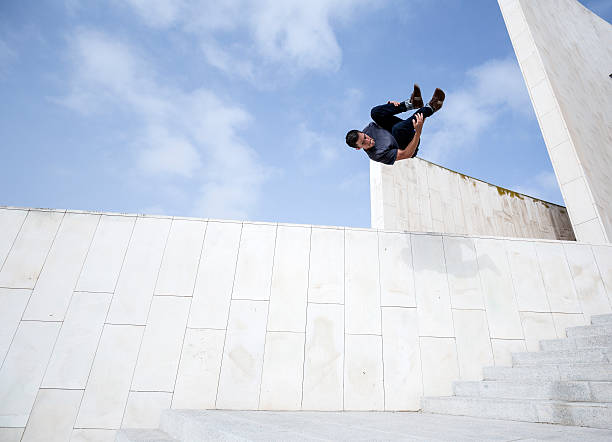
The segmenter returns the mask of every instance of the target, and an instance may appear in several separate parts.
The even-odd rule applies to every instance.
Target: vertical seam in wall
[[[525,343],[525,348],[528,352],[527,343],[527,337],[525,332],[525,328],[523,323],[523,319],[518,301],[518,296],[513,274],[512,267],[510,261],[508,248],[506,242],[508,240],[500,240],[503,242],[504,252],[510,276],[514,301],[516,305],[524,341]]]
[[[544,278],[544,273],[540,261],[540,257],[538,253],[537,247],[537,243],[533,243],[533,248],[536,258],[536,260],[542,281],[543,286],[545,295],[547,300],[553,321],[553,325],[558,339],[560,337],[559,332],[553,315],[552,317],[553,310],[550,301],[548,288],[546,282]]]
[[[5,354],[3,358],[0,362],[0,369],[2,368],[13,342],[13,341],[23,317],[31,296],[33,292],[33,288],[28,290],[30,291],[28,297],[28,301],[27,301],[14,333],[8,346]],[[5,259],[0,267],[0,272],[8,259],[15,243],[21,231],[30,212],[30,210],[28,209],[25,216],[15,237],[7,254]]]
[[[410,240],[413,274],[413,280],[415,299],[416,326],[417,336],[417,341],[419,349],[419,357],[421,380],[421,388],[422,386],[421,394],[420,409],[422,409],[422,399],[425,394],[424,382],[423,369],[423,356],[421,342],[420,329],[419,324],[418,303],[418,299],[416,285],[416,273],[415,269],[414,240],[414,235],[409,232]]]
[[[377,258],[378,264],[377,268],[378,272],[378,281],[379,303],[378,307],[380,314],[381,351],[382,369],[382,381],[383,403],[383,410],[387,410],[386,403],[385,380],[384,348],[383,322],[382,301],[382,282],[381,271],[380,248],[380,232],[376,230],[377,240]]]
[[[310,228],[309,244],[308,261],[307,279],[306,302],[305,308],[306,308],[305,314],[304,337],[303,353],[302,370],[302,375],[300,405],[300,410],[303,410],[304,384],[305,371],[306,353],[307,332],[309,299],[310,283],[311,254],[312,246],[312,225]]]
[[[95,228],[90,240],[87,251],[84,258],[78,275],[75,282],[70,298],[68,305],[65,312],[59,329],[48,361],[47,362],[41,382],[39,386],[39,393],[42,384],[45,378],[58,341],[61,334],[62,329],[65,325],[66,317],[73,299],[76,288],[89,253],[96,233],[101,219],[101,215],[98,215],[98,220]],[[80,408],[80,402],[78,410],[72,421],[72,428],[74,429]],[[85,391],[83,387],[83,392],[81,396],[81,402]],[[30,417],[28,415],[28,423]],[[92,364],[93,366],[93,359]],[[24,432],[25,435],[25,429]]]
[[[170,408],[172,408],[176,388],[176,384],[178,379],[178,374],[180,370],[180,364],[183,357],[183,351],[185,343],[186,334],[187,330],[193,302],[193,298],[198,277],[200,265],[202,258],[204,246],[209,224],[208,221],[204,221],[204,233],[200,249],[200,253],[193,283],[191,293],[187,315],[185,325],[185,329],[183,332],[183,338],[181,342],[180,350],[179,355],[179,360],[177,366],[176,373],[174,379],[174,384],[172,390],[172,395],[171,399]]]
[[[214,408],[217,409],[217,404],[219,391],[220,381],[221,376],[222,372],[223,361],[225,352],[225,345],[226,345],[231,309],[233,299],[233,295],[234,287],[236,279],[237,268],[239,257],[242,239],[242,235],[244,227],[244,223],[240,223],[241,226],[240,231],[238,245],[238,249],[236,254],[236,258],[233,278],[232,285],[230,293],[230,299],[226,322],[224,339],[223,344],[221,355],[221,362],[219,368],[219,374],[217,380],[217,386],[214,405]]]
[[[106,313],[99,336],[97,340],[96,347],[94,351],[94,355],[90,366],[85,384],[83,391],[83,395],[81,397],[73,425],[73,431],[74,431],[77,419],[78,419],[86,390],[96,358],[97,354],[104,331],[114,296],[120,276],[131,242],[133,234],[137,219],[137,216],[134,221],[125,251],[117,279],[115,282],[115,286],[112,293],[110,301],[108,304]],[[128,392],[128,400],[129,398],[129,390]]]
[[[448,275],[448,270],[446,262],[446,256],[444,240],[444,235],[441,236],[442,252],[442,256],[444,263],[444,269],[446,277],[448,298],[449,300],[449,305],[451,316],[451,321],[453,329],[453,333],[454,337],[456,354],[456,360],[460,380],[462,377],[461,366],[459,358],[459,348],[457,340],[457,333],[455,325],[454,317],[454,313],[452,305],[452,300]]]
[[[595,246],[591,245],[589,246],[592,254],[595,264],[596,267],[599,273],[600,280],[602,281],[602,285],[606,294],[606,298],[608,299],[608,303],[611,308],[612,308],[612,299],[610,299],[609,294],[608,296],[609,291],[605,281],[603,277],[603,272],[602,274],[601,269],[598,262],[597,257],[593,248]],[[610,290],[612,290],[612,287],[610,287]]]
[[[346,249],[346,236],[347,230],[343,228],[343,310],[342,314],[343,324],[342,334],[343,340],[343,349],[342,354],[343,358],[342,377],[342,410],[345,410],[345,380],[346,358],[346,309],[346,281],[347,277],[346,268],[347,268],[346,263],[347,258]]]
[[[572,287],[574,288],[574,292],[580,309],[583,316],[583,320],[585,319],[585,315],[584,308],[582,304],[576,284],[570,263],[566,251],[564,243],[559,245],[562,249],[565,260],[572,283]],[[590,316],[589,319],[590,321]]]
[[[30,210],[28,209],[23,219],[20,224],[19,228],[15,235],[15,236],[12,241],[6,256],[0,265],[0,272],[1,272],[13,248],[17,238],[18,238],[21,231],[30,212]]]
[[[128,253],[130,247],[132,242],[133,236],[135,229],[137,223],[138,217],[135,217],[131,230],[130,236],[128,240],[119,271],[114,285],[113,292],[113,298],[116,292],[117,288],[123,269]],[[109,318],[105,318],[105,322]],[[112,304],[113,299],[110,299]]]
[[[263,378],[263,374],[265,362],[265,353],[266,346],[268,339],[268,325],[270,308],[273,282],[275,262],[276,252],[277,247],[278,229],[278,224],[276,224],[275,229],[275,237],[274,242],[272,262],[270,279],[268,300],[265,331],[264,332],[264,347],[262,355],[261,368],[259,383],[257,407],[259,410],[261,407],[261,390]]]
[[[171,218],[170,226],[166,235],[164,246],[157,273],[151,299],[142,332],[135,362],[130,382],[127,399],[125,403],[120,426],[122,428],[132,388],[133,382],[138,364],[138,362],[144,339],[152,305],[155,299],[155,294],[160,272],[164,262],[165,253],[174,222],[174,218]]]
[[[481,270],[479,261],[478,256],[478,250],[475,239],[473,239],[472,243],[474,247],[475,258],[477,267],[478,277],[480,288],[481,298],[483,303],[489,336],[489,340],[494,367],[498,365],[495,359],[495,354],[492,343],[493,336],[492,338],[490,323],[488,315],[488,309],[487,298],[482,280]],[[484,376],[484,370],[483,373]]]

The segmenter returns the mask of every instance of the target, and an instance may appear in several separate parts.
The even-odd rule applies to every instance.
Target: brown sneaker
[[[444,100],[445,98],[445,94],[441,89],[437,88],[436,88],[432,97],[428,104],[433,110],[435,112],[439,110],[443,105]]]
[[[413,93],[412,93],[409,101],[412,106],[413,109],[420,109],[424,104],[421,94],[421,91],[419,86],[415,82]]]

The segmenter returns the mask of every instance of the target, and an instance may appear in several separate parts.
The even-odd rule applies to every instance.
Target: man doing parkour
[[[420,143],[420,137],[425,118],[430,116],[442,107],[445,97],[444,93],[440,88],[436,88],[432,97],[428,104],[424,106],[419,86],[416,83],[410,99],[402,102],[390,101],[386,104],[374,107],[371,111],[371,116],[374,121],[369,124],[362,131],[354,130],[349,131],[346,136],[346,143],[357,150],[363,149],[371,160],[391,165],[396,161],[415,157]],[[417,109],[409,119],[403,120],[394,115],[413,109]]]

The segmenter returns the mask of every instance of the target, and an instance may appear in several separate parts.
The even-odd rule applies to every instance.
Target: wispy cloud
[[[383,2],[371,0],[312,0],[308,2],[297,0],[257,0],[196,1],[182,0],[122,0],[149,25],[158,28],[177,27],[199,39],[204,57],[211,66],[226,72],[258,83],[267,74],[282,69],[289,74],[297,74],[309,70],[331,72],[338,71],[342,61],[342,52],[334,31],[334,24],[347,23],[356,12],[365,6],[371,9],[379,6]]]
[[[425,154],[428,159],[435,162],[442,160],[455,152],[469,150],[483,132],[500,118],[506,112],[513,112],[529,117],[531,110],[528,94],[519,68],[514,58],[509,57],[504,59],[494,59],[467,71],[465,87],[457,90],[447,91],[444,108],[432,118],[426,122],[424,132],[427,138],[428,147]],[[428,130],[426,126],[431,126],[433,130]]]
[[[241,137],[238,131],[252,120],[251,114],[238,105],[224,101],[213,92],[204,88],[188,91],[169,86],[157,78],[154,65],[135,48],[104,33],[89,29],[79,29],[74,35],[70,50],[73,67],[70,93],[59,101],[82,114],[124,112],[133,123],[130,127],[133,153],[132,167],[139,173],[170,181],[175,178],[190,179],[190,186],[199,189],[199,195],[194,203],[194,215],[248,219],[249,213],[256,205],[261,187],[271,172],[262,162],[255,151]]]
[[[559,186],[556,177],[553,172],[547,171],[542,171],[520,184],[511,187],[514,191],[536,198],[548,201],[556,200],[559,192]]]

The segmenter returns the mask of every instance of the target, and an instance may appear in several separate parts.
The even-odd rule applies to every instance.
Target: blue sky
[[[448,92],[445,107],[425,123],[419,156],[476,178],[560,204],[562,199],[496,0],[315,0],[305,1],[243,0],[191,1],[187,0],[29,1],[5,0],[0,3],[0,120],[1,144],[0,205],[43,207],[368,227],[370,223],[368,157],[347,147],[343,140],[347,130],[367,125],[370,107],[387,101],[408,99],[414,81],[419,83],[427,100],[436,86]],[[594,0],[582,2],[610,22],[612,16],[612,1]]]

